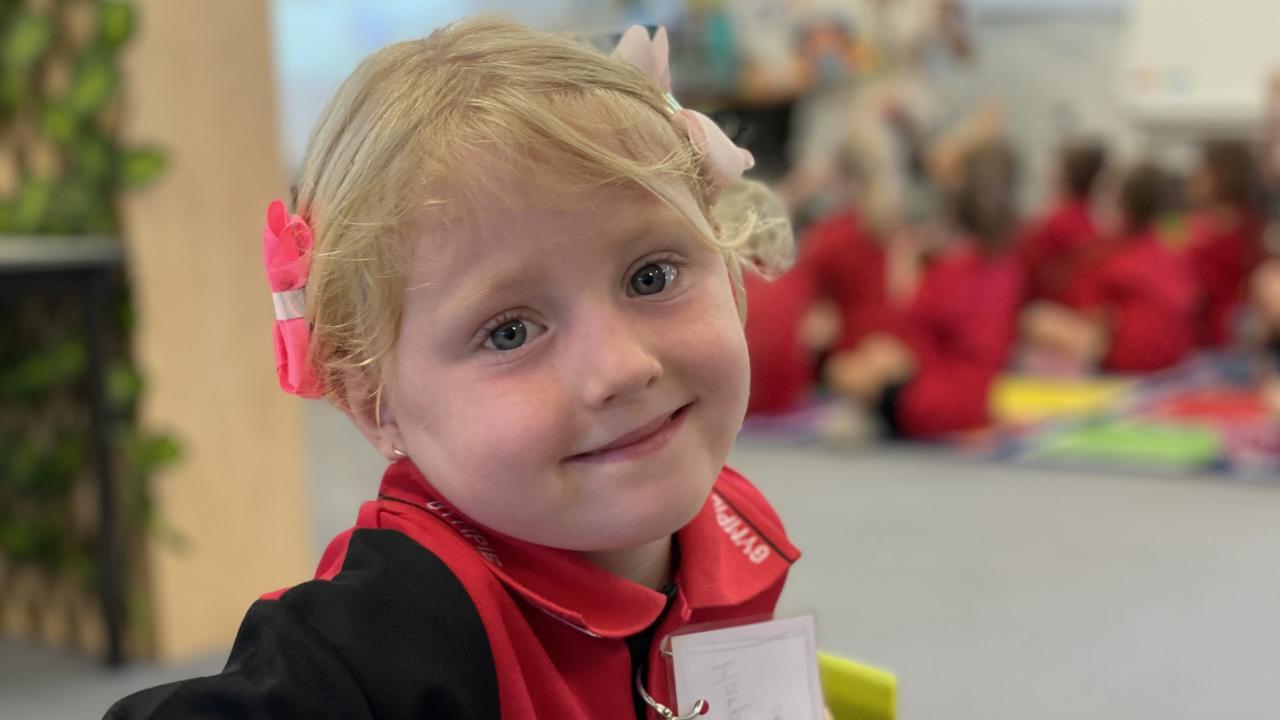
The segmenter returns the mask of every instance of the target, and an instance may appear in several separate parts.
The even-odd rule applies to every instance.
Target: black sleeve
[[[890,439],[900,439],[904,437],[898,415],[901,396],[910,381],[910,379],[894,383],[886,387],[879,398],[875,408],[883,422],[885,435]]]
[[[243,621],[224,671],[217,675],[176,682],[139,692],[120,701],[106,713],[106,720],[147,719],[160,720],[230,718],[260,719],[297,717],[371,719],[373,715],[353,677],[333,647],[297,617],[287,605],[278,601],[258,601],[251,607]]]
[[[426,720],[434,719],[495,720],[499,717],[497,678],[486,632],[467,591],[440,559],[398,531],[361,529],[353,533],[341,572],[331,580],[305,582],[275,600],[260,600],[250,608],[236,638],[226,668],[218,675],[177,682],[136,693],[119,702],[107,712],[105,720],[236,719],[256,720],[268,718]]]

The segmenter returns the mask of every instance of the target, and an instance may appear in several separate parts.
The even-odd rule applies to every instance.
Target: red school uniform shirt
[[[1015,244],[1016,255],[1026,271],[1029,297],[1064,302],[1081,269],[1082,264],[1090,248],[1098,240],[1098,231],[1088,201],[1071,198],[1062,200],[1043,217],[1032,222],[1023,230]]]
[[[771,281],[749,270],[744,270],[742,279],[747,305],[747,314],[744,326],[751,372],[747,414],[767,414],[791,411],[799,405],[812,387],[814,380],[814,363],[809,350],[803,345],[800,335],[805,316],[813,305],[814,289],[806,276],[793,270]]]
[[[836,348],[850,348],[873,330],[888,328],[891,316],[885,294],[885,253],[852,211],[841,212],[814,223],[803,235],[795,267],[773,281],[747,271],[743,278],[747,304],[746,334],[751,368],[751,386],[748,414],[794,411],[815,382],[815,359],[799,337],[806,315],[818,299],[832,299],[841,314],[841,328]]]
[[[816,223],[807,231],[801,245],[795,271],[804,275],[812,285],[815,295],[833,300],[841,313],[842,331],[836,345],[840,350],[855,347],[859,341],[872,332],[888,330],[893,322],[886,286],[886,255],[882,245],[854,211],[849,210],[835,214]]]
[[[1026,289],[1021,265],[1010,254],[987,254],[970,242],[962,242],[939,257],[927,268],[917,295],[902,320],[898,334],[916,356],[917,374],[901,387],[893,389],[885,411],[896,433],[910,437],[923,437],[980,427],[989,423],[988,398],[991,383],[1004,368],[1016,336],[1017,315]]]
[[[1197,294],[1193,277],[1185,257],[1177,254],[1163,243],[1154,231],[1147,230],[1131,237],[1113,241],[1092,267],[1084,273],[1072,296],[1070,305],[1104,322],[1109,327],[1110,343],[1102,363],[1104,369],[1119,372],[1148,372],[1170,367],[1181,361],[1194,347],[1194,324]]]
[[[608,573],[574,553],[505,537],[472,523],[443,499],[407,459],[387,469],[377,499],[361,506],[355,526],[334,539],[322,557],[314,581],[264,596],[249,609],[223,673],[153,688],[125,698],[108,712],[107,718],[278,718],[531,720],[535,718],[580,719],[637,717],[634,674],[643,665],[646,688],[658,701],[671,704],[667,659],[658,651],[664,637],[690,624],[756,619],[772,614],[789,567],[800,554],[788,541],[776,514],[752,484],[726,466],[702,510],[674,537],[679,556],[671,592],[658,592]]]
[[[1200,214],[1191,218],[1189,228],[1188,257],[1200,294],[1200,307],[1197,319],[1197,339],[1202,344],[1214,347],[1226,346],[1233,340],[1235,319],[1247,299],[1247,289],[1250,276],[1262,260],[1260,223],[1249,218],[1233,223],[1216,222],[1211,216]]]

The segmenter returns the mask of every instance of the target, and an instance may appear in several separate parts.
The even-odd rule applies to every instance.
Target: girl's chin
[[[560,538],[561,542],[543,543],[580,552],[609,552],[637,548],[673,535],[688,524],[697,514],[702,507],[702,503],[690,508],[677,507],[669,503],[650,512],[639,512],[633,507],[623,514],[615,514],[598,523],[593,523],[593,530],[590,534],[573,538]]]
[[[668,503],[650,513],[631,512],[629,518],[621,518],[609,528],[615,532],[620,528],[623,532],[610,538],[609,544],[615,548],[636,547],[674,534],[686,526],[698,513],[706,502],[705,494],[698,503]]]

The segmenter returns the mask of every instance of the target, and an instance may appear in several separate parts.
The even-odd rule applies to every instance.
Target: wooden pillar
[[[155,489],[159,517],[187,541],[179,551],[151,540],[147,554],[150,604],[159,657],[171,659],[228,647],[244,612],[259,594],[306,579],[311,569],[302,401],[284,395],[276,385],[271,337],[272,309],[262,267],[261,232],[268,201],[286,197],[287,185],[279,140],[268,0],[137,0],[139,28],[125,64],[127,137],[164,147],[171,164],[156,184],[126,197],[123,209],[127,256],[139,320],[136,349],[147,383],[143,422],[178,435],[186,451],[179,465],[158,477]]]

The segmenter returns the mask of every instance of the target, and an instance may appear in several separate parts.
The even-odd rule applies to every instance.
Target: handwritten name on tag
[[[687,714],[698,699],[705,699],[710,705],[705,720],[822,720],[824,714],[817,662],[817,653],[813,615],[674,636],[671,640],[676,696],[680,711]]]

